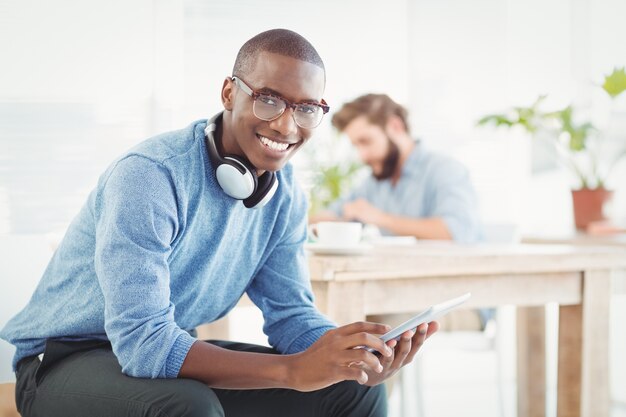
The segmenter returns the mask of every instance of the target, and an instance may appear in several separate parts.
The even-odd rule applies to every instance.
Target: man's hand
[[[361,222],[379,226],[385,213],[374,206],[364,199],[358,199],[343,205],[343,217],[347,219],[360,221]]]
[[[385,344],[377,335],[389,331],[390,327],[385,325],[365,322],[358,322],[329,331],[306,351],[292,356],[290,387],[300,391],[311,391],[320,389],[345,380],[354,380],[364,385],[375,386],[396,373],[405,365],[411,362],[425,340],[437,331],[440,325],[434,321],[419,326],[416,332],[410,331],[403,333],[399,341],[392,340]],[[381,353],[380,358],[368,351],[359,347],[368,346]]]
[[[381,356],[380,361],[383,367],[382,373],[372,369],[366,364],[361,365],[362,369],[367,373],[368,377],[366,385],[371,386],[377,385],[393,375],[401,369],[405,365],[411,362],[427,338],[428,338],[440,328],[438,322],[434,321],[433,322],[421,324],[415,331],[408,331],[403,333],[398,343],[394,340],[387,342],[388,346],[394,349],[393,355],[389,356]]]
[[[373,374],[384,372],[385,368],[377,356],[366,350],[358,347],[369,346],[381,353],[381,357],[395,365],[393,358],[393,350],[389,347],[376,335],[383,334],[391,329],[387,325],[364,322],[356,322],[327,332],[307,350],[298,354],[292,355],[290,370],[290,381],[289,386],[300,391],[311,391],[320,389],[345,380],[354,380],[362,384],[367,384]]]

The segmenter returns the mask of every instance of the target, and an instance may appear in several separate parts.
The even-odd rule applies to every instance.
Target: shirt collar
[[[420,166],[419,162],[424,156],[424,147],[420,139],[415,139],[415,145],[405,162],[402,168],[401,176],[409,175],[413,174],[418,171]]]

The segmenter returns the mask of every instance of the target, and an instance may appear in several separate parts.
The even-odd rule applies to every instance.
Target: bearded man
[[[449,157],[429,151],[421,142],[412,138],[409,130],[407,110],[385,94],[367,94],[347,103],[333,115],[332,124],[339,131],[345,133],[356,149],[362,162],[371,167],[371,175],[345,197],[333,203],[328,210],[310,218],[311,223],[326,220],[353,220],[377,226],[384,235],[407,235],[422,239],[452,240],[467,243],[479,241],[482,236],[477,200],[467,169],[459,162]]]

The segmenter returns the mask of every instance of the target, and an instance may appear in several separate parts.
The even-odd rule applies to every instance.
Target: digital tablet
[[[392,340],[399,340],[402,334],[407,331],[416,329],[420,324],[430,322],[445,314],[464,303],[466,301],[471,297],[471,293],[466,293],[458,297],[433,305],[380,337],[385,342]],[[372,353],[376,351],[372,348],[365,348]]]

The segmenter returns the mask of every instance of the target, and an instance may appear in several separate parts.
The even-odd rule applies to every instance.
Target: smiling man
[[[117,160],[106,170],[59,246],[28,305],[5,326],[0,335],[15,345],[16,401],[22,417],[135,416],[359,416],[386,416],[386,401],[382,382],[410,362],[427,337],[438,329],[436,321],[404,334],[400,341],[384,344],[377,336],[389,328],[376,323],[353,323],[338,328],[314,308],[303,247],[306,233],[306,198],[294,181],[289,159],[307,142],[329,108],[324,101],[325,68],[312,44],[294,32],[279,29],[263,32],[245,43],[237,56],[232,75],[224,79],[221,96],[224,111],[210,119],[144,141]],[[195,338],[195,327],[222,318],[245,292],[262,311],[270,348],[223,341],[202,341]],[[381,353],[380,357],[357,347],[367,345]]]

